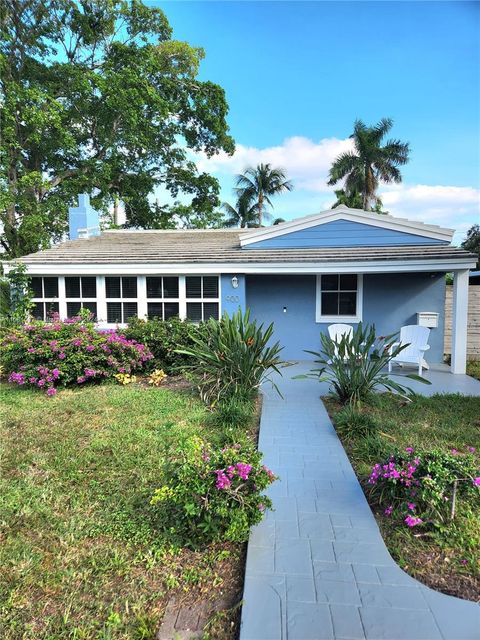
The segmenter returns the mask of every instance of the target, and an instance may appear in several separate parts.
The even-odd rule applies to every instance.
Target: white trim
[[[345,206],[339,207],[270,227],[249,231],[240,235],[240,243],[242,247],[264,240],[282,236],[286,234],[335,221],[340,220],[350,221],[402,232],[443,241],[450,243],[454,230],[426,224],[401,218],[396,218],[392,216],[375,214],[356,209],[351,209]]]
[[[58,281],[59,303],[59,314],[61,319],[64,320],[67,316],[66,294],[65,283],[65,276],[59,276]],[[98,294],[98,288],[97,291]],[[97,284],[98,286],[98,281]]]
[[[137,317],[140,319],[147,319],[148,315],[147,310],[147,296],[146,275],[137,275]]]
[[[467,346],[468,305],[469,285],[469,270],[464,270],[454,273],[453,292],[453,300],[452,317],[453,321],[451,349],[451,371],[455,374],[466,374]]]
[[[99,323],[106,323],[107,319],[106,293],[105,276],[97,276],[97,319]]]
[[[357,286],[356,309],[355,315],[321,315],[321,295],[322,291],[321,286],[321,274],[317,275],[316,280],[316,323],[357,323],[362,321],[363,317],[363,274],[352,273],[357,276]]]
[[[179,276],[179,315],[180,319],[186,319],[186,279],[184,275]]]
[[[233,274],[288,274],[303,273],[307,274],[330,273],[385,273],[431,271],[447,272],[474,268],[476,264],[475,260],[471,258],[446,259],[435,261],[421,258],[413,260],[386,260],[376,261],[372,260],[335,262],[311,262],[257,263],[253,262],[239,263],[207,263],[203,264],[189,263],[178,264],[118,263],[107,264],[103,263],[80,264],[50,263],[27,264],[28,275],[146,275]],[[4,263],[6,273],[14,266]]]

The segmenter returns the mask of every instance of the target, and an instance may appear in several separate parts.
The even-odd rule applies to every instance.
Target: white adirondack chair
[[[352,335],[353,331],[353,327],[346,324],[339,323],[333,324],[328,326],[328,330],[330,338],[336,342],[340,342],[340,341],[345,334],[348,338]],[[335,348],[335,356],[338,352],[338,348]]]
[[[392,349],[399,345],[408,344],[408,346],[404,349],[394,358],[389,362],[388,371],[391,372],[392,368],[392,364],[398,364],[401,366],[404,364],[413,364],[418,365],[418,374],[422,376],[422,367],[428,369],[429,365],[424,359],[424,353],[430,348],[428,341],[430,332],[429,328],[417,325],[407,325],[400,328],[400,341],[393,344]]]

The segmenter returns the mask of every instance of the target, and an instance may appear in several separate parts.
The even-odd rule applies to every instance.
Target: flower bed
[[[457,395],[416,396],[413,402],[407,403],[389,394],[379,394],[359,410],[343,407],[330,397],[324,399],[335,426],[375,514],[389,551],[403,569],[429,586],[445,593],[477,601],[480,590],[480,566],[478,558],[480,543],[480,487],[479,432],[480,398]]]
[[[10,382],[21,386],[32,387],[44,390],[50,396],[55,395],[58,387],[68,387],[100,382],[109,379],[118,374],[128,374],[142,369],[152,356],[145,346],[112,330],[102,331],[95,328],[94,324],[80,317],[61,321],[54,317],[51,322],[38,321],[26,324],[4,335],[0,341],[1,360],[4,372]]]

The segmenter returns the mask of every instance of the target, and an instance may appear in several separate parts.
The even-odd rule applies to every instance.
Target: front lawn
[[[173,596],[188,603],[224,597],[234,609],[242,595],[244,545],[221,543],[210,545],[200,551],[175,548],[157,533],[149,502],[154,490],[164,482],[164,443],[197,433],[214,441],[220,433],[203,405],[189,391],[104,385],[61,391],[51,399],[38,392],[4,385],[0,392],[2,412],[0,439],[2,446],[0,485],[0,626],[3,640],[32,639],[154,639],[168,601]],[[237,612],[223,616],[219,636],[223,640],[234,636]]]
[[[411,403],[406,403],[389,394],[375,396],[370,406],[363,404],[361,412],[368,415],[369,423],[373,426],[372,433],[361,436],[353,428],[337,427],[343,443],[375,513],[390,552],[402,568],[426,584],[443,592],[474,600],[480,598],[480,564],[478,553],[480,546],[480,509],[479,500],[469,511],[460,499],[457,505],[457,511],[453,525],[448,521],[437,527],[418,527],[411,529],[388,517],[371,496],[368,481],[373,465],[386,459],[391,451],[404,451],[408,446],[418,450],[436,449],[447,453],[466,452],[469,447],[480,451],[480,398],[455,395],[439,395],[428,398],[419,396]],[[329,397],[325,402],[334,421],[342,407]],[[451,494],[444,499],[451,500]]]

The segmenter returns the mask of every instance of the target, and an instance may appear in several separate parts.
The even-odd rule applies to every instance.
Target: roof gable
[[[242,248],[272,248],[338,246],[372,246],[450,243],[454,231],[436,226],[386,215],[376,214],[342,206],[337,208],[271,227],[253,230],[242,234],[240,240]]]

